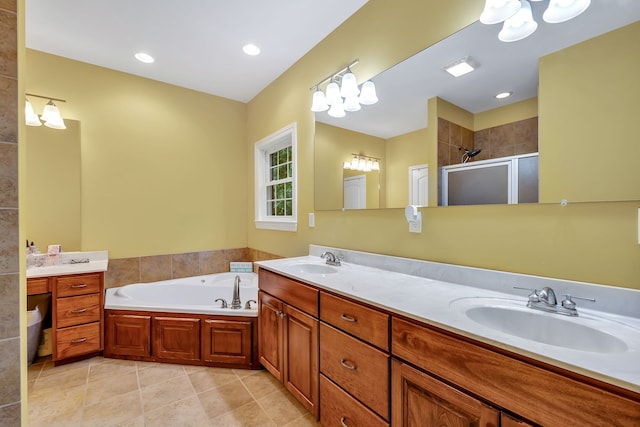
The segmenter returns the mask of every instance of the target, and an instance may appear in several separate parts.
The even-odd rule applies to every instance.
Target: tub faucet
[[[231,305],[231,309],[238,309],[242,308],[240,297],[240,276],[236,275],[234,283],[232,300]]]

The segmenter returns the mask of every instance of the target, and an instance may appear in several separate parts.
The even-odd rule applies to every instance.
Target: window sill
[[[258,221],[255,221],[256,228],[260,229],[264,229],[280,231],[284,231],[297,232],[297,222],[295,221],[290,222],[276,221],[267,221],[262,220]]]

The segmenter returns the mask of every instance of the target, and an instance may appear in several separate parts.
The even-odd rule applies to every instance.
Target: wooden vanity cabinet
[[[499,427],[500,411],[491,407],[432,377],[399,361],[393,360],[393,425],[409,427],[436,426],[479,427]]]
[[[259,286],[258,309],[259,361],[271,373],[317,418],[319,414],[318,355],[318,290],[304,284],[265,270],[259,269]]]
[[[635,426],[640,419],[640,401],[637,394],[609,385],[487,345],[394,316],[392,320],[392,355],[419,368],[420,378],[431,377],[442,386],[449,384],[469,396],[474,396],[501,410],[502,425],[526,426],[525,420],[530,423],[549,426]],[[411,416],[406,410],[417,412],[433,410],[432,398],[417,400],[418,393],[406,393],[409,382],[403,379],[410,371],[415,379],[417,374],[401,363],[394,361],[393,368],[392,408],[395,425],[408,425],[401,422]],[[460,394],[440,393],[435,394],[445,406],[453,404],[449,397]],[[523,421],[513,419],[507,412],[521,417]]]
[[[320,419],[323,425],[354,425],[389,426],[390,414],[389,400],[390,396],[389,316],[385,313],[375,310],[353,301],[321,291],[320,296],[320,330],[321,414]]]
[[[57,364],[76,359],[83,356],[91,356],[103,350],[103,317],[104,293],[103,289],[104,273],[100,272],[60,276],[55,276],[48,278],[52,294],[52,360]]]

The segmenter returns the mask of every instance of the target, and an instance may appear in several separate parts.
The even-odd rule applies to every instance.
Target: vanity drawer
[[[321,291],[320,302],[320,319],[336,327],[360,338],[384,350],[389,350],[389,315],[380,312],[364,306]]]
[[[296,281],[260,268],[259,273],[259,288],[264,291],[297,308],[315,317],[318,317],[318,297],[319,291],[311,287]]]
[[[342,427],[346,426],[371,427],[388,427],[389,423],[382,419],[324,376],[320,374],[320,421],[323,427]]]
[[[57,328],[62,328],[70,326],[100,321],[101,317],[101,301],[100,294],[92,294],[90,295],[85,295],[65,298],[61,298],[56,301],[56,324]]]
[[[101,323],[97,322],[89,324],[61,329],[56,330],[56,360],[72,357],[101,350]]]
[[[33,295],[51,292],[51,289],[49,285],[49,280],[46,276],[41,278],[27,278],[27,295]]]
[[[360,401],[387,420],[389,416],[389,356],[382,352],[328,325],[321,323],[320,328],[320,371]]]
[[[54,287],[57,293],[56,297],[64,297],[89,294],[92,293],[97,293],[101,292],[101,274],[83,274],[81,275],[54,277]]]

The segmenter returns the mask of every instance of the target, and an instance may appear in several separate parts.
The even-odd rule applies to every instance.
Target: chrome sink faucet
[[[230,309],[238,309],[242,308],[242,306],[240,298],[240,291],[239,287],[240,283],[241,280],[239,275],[236,275],[234,283],[232,299],[231,305]]]
[[[528,297],[527,307],[547,312],[555,313],[570,316],[578,316],[576,304],[572,299],[573,298],[594,302],[597,300],[591,298],[579,297],[568,294],[564,294],[565,298],[562,300],[561,305],[558,305],[556,295],[552,288],[548,287],[544,287],[540,290],[533,289],[514,286],[515,289],[521,289],[531,291]]]
[[[332,252],[326,251],[322,253],[320,257],[323,259],[326,259],[326,264],[336,266],[340,266],[341,264],[340,258],[337,258]]]

